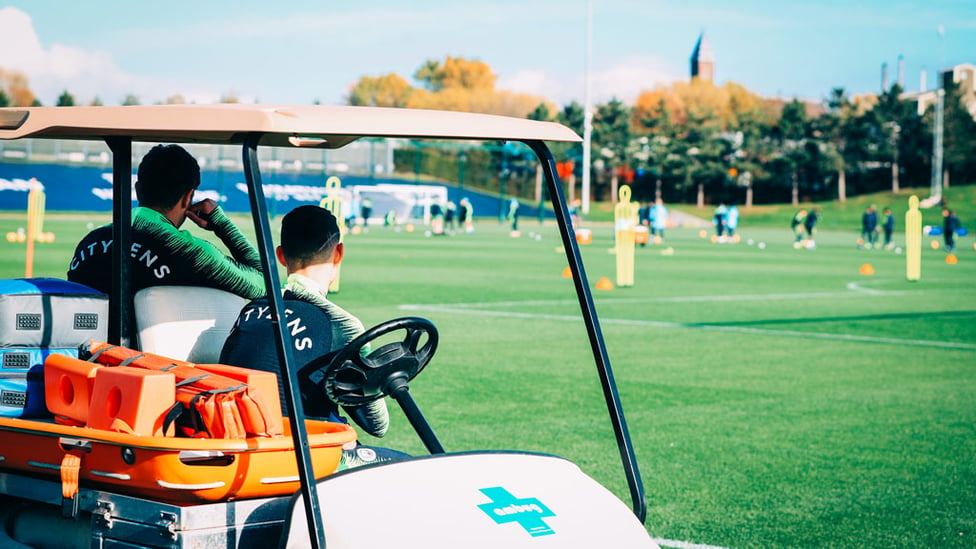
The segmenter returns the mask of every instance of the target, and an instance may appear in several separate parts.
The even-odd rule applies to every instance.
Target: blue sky
[[[130,92],[148,104],[178,93],[195,102],[212,102],[227,94],[263,103],[342,103],[350,86],[363,75],[376,76],[394,72],[408,79],[424,61],[449,55],[480,59],[495,70],[500,88],[540,95],[562,105],[574,99],[583,102],[587,0],[484,0],[476,2],[370,0],[355,2],[308,0],[274,2],[209,0],[153,2],[106,0],[0,0],[0,67],[25,72],[43,104],[53,104],[65,88],[83,103],[97,96],[106,104],[118,104]],[[699,33],[704,29],[716,56],[716,82],[734,81],[761,95],[816,100],[826,97],[833,87],[843,87],[852,95],[877,92],[880,87],[882,63],[888,63],[890,83],[897,78],[898,55],[904,56],[906,90],[918,90],[922,68],[927,70],[929,88],[934,85],[936,67],[976,62],[976,0],[902,0],[722,1],[592,0],[592,54],[590,68],[594,103],[617,97],[631,103],[640,91],[688,77],[690,54]]]

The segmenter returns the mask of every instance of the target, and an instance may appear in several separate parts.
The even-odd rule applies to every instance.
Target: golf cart
[[[113,278],[108,310],[107,347],[138,350],[165,360],[205,363],[187,350],[171,350],[206,334],[155,332],[155,347],[148,349],[148,332],[133,333],[128,319],[140,316],[139,296],[133,299],[125,253],[131,246],[132,172],[133,142],[203,143],[241,146],[245,177],[272,318],[284,310],[258,156],[259,147],[338,149],[363,137],[508,141],[524,143],[538,156],[567,258],[632,500],[630,508],[571,462],[552,455],[513,451],[447,453],[409,393],[409,383],[433,357],[438,341],[436,328],[426,319],[411,317],[388,321],[368,330],[338,354],[325,373],[325,392],[338,404],[357,404],[389,395],[398,403],[430,454],[335,471],[341,448],[356,440],[351,426],[305,420],[286,323],[276,322],[276,345],[290,417],[283,420],[283,436],[224,441],[166,436],[146,436],[35,419],[0,417],[0,545],[14,547],[333,547],[656,547],[643,526],[646,504],[634,453],[588,283],[553,158],[545,142],[578,142],[577,134],[559,124],[485,115],[400,109],[315,106],[181,105],[168,106],[0,108],[0,139],[59,139],[104,140],[111,150],[113,179]],[[47,358],[44,371],[61,371],[73,391],[83,391],[89,381],[73,361]],[[243,302],[194,297],[194,301],[228,307],[233,318]],[[404,335],[361,356],[360,348],[391,334]],[[164,311],[172,293],[147,309]]]

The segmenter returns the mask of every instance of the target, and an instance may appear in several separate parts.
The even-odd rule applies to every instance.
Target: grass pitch
[[[855,230],[819,233],[816,249],[794,249],[788,230],[742,226],[739,244],[715,244],[694,230],[671,229],[664,243],[636,249],[635,287],[593,292],[649,501],[646,529],[656,538],[723,547],[976,547],[976,269],[972,236],[960,239],[956,265],[924,239],[921,281],[906,282],[904,253],[857,250]],[[442,344],[432,364],[412,383],[412,392],[448,451],[497,448],[551,452],[570,458],[630,504],[571,279],[561,277],[566,263],[555,228],[526,219],[519,238],[511,238],[505,226],[483,222],[472,235],[425,237],[422,227],[412,232],[372,229],[367,233],[349,236],[337,302],[360,316],[367,326],[398,316],[416,315],[430,318],[439,328]],[[34,276],[63,276],[74,244],[100,216],[47,216],[44,230],[56,233],[56,242],[38,244]],[[593,226],[594,242],[582,248],[589,284],[616,274],[609,226]],[[423,454],[423,448],[400,413],[394,412],[390,435],[379,443]],[[2,278],[23,276],[23,244],[0,240]],[[25,225],[22,216],[0,216],[0,235]],[[872,264],[875,275],[859,274],[863,264]]]

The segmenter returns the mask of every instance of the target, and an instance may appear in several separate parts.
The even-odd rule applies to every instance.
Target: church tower
[[[691,56],[691,74],[692,80],[698,78],[710,82],[714,82],[714,55],[711,46],[706,37],[704,31],[702,31],[695,46]]]

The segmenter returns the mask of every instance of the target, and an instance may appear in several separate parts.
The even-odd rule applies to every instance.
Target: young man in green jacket
[[[228,291],[249,299],[264,296],[265,290],[259,254],[213,200],[207,199],[194,203],[193,198],[200,181],[200,168],[195,158],[179,145],[157,145],[148,152],[140,163],[135,187],[138,203],[132,214],[132,242],[129,252],[133,292],[152,286],[163,285],[186,285],[211,287]],[[85,236],[77,246],[69,264],[67,278],[109,294],[112,284],[112,225],[106,225],[95,229]],[[188,218],[201,229],[213,232],[230,251],[229,257],[214,245],[180,228]]]

